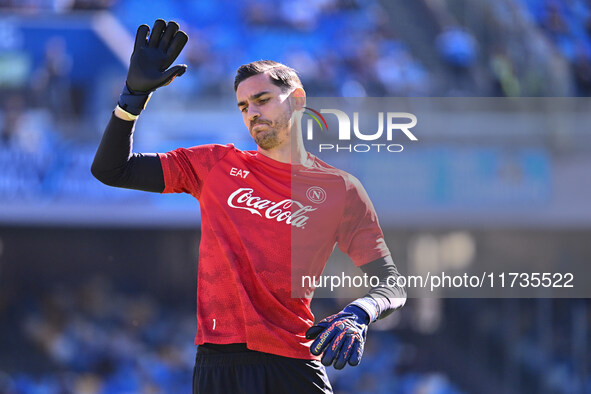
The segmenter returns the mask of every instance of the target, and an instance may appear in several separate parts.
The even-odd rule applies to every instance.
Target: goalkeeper
[[[332,393],[324,365],[340,369],[347,365],[356,366],[361,360],[368,325],[405,305],[406,294],[403,288],[388,286],[387,278],[399,276],[383,238],[374,208],[359,181],[352,176],[325,163],[305,151],[298,122],[305,104],[305,92],[295,70],[274,61],[258,61],[241,66],[237,71],[234,84],[238,106],[249,133],[257,145],[257,151],[242,151],[231,145],[204,145],[155,154],[131,153],[135,122],[154,91],[186,72],[186,66],[173,64],[189,38],[176,23],[157,20],[151,30],[144,24],[138,29],[125,86],[99,145],[91,170],[94,176],[106,185],[162,193],[189,193],[199,201],[201,212],[201,238],[198,269],[196,355],[193,383],[193,393]],[[320,275],[336,243],[369,276],[380,277],[380,284],[336,314],[314,323],[309,297],[292,295],[293,272]]]

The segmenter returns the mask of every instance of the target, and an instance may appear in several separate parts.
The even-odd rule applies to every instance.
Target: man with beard
[[[154,90],[169,83],[186,70],[184,65],[171,66],[188,40],[176,23],[157,20],[151,31],[145,24],[139,27],[125,86],[97,151],[91,170],[94,176],[106,185],[163,193],[190,193],[200,202],[202,234],[199,255],[197,305],[198,327],[195,342],[198,346],[193,381],[193,393],[266,393],[332,393],[324,366],[334,365],[337,369],[360,363],[368,325],[404,305],[406,298],[405,290],[387,281],[398,276],[369,198],[356,178],[325,163],[305,151],[299,125],[305,102],[305,92],[296,71],[280,63],[264,60],[243,65],[237,71],[234,85],[238,105],[246,127],[257,145],[257,151],[243,151],[231,145],[210,144],[155,154],[131,153],[135,121]],[[319,276],[336,243],[367,275],[379,278],[380,283],[367,294],[348,305],[340,312],[315,324],[309,305],[313,286],[300,289],[294,297],[294,274]]]

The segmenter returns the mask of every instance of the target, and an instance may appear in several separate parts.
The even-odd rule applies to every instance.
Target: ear
[[[304,109],[306,102],[306,94],[303,88],[297,88],[290,94],[290,98],[292,101],[293,109],[296,111],[300,111]]]

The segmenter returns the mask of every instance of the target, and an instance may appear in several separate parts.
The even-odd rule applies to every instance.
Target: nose
[[[256,119],[260,117],[260,113],[257,108],[253,105],[250,105],[248,109],[248,115],[247,113],[248,119],[251,123],[252,122],[256,120]]]

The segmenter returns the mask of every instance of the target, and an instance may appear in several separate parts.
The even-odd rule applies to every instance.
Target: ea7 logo
[[[317,110],[313,112],[318,115],[323,114],[331,114],[336,116],[338,123],[338,140],[345,141],[351,140],[351,131],[353,128],[353,133],[358,140],[369,141],[374,141],[380,139],[384,133],[384,127],[386,131],[386,139],[391,142],[395,132],[402,132],[406,137],[412,141],[416,141],[419,139],[409,130],[417,125],[417,119],[415,115],[411,113],[401,112],[387,112],[384,116],[384,112],[378,112],[378,131],[365,133],[360,130],[359,125],[359,112],[353,112],[353,127],[351,128],[351,122],[350,118],[345,112],[335,109],[321,109],[319,114]],[[307,126],[307,140],[313,140],[313,123],[312,119],[308,119]],[[316,117],[312,118],[320,125],[320,123]],[[319,117],[324,121],[323,117]],[[383,126],[386,122],[386,127]]]
[[[239,169],[232,167],[230,171],[230,175],[237,177],[246,178],[250,172],[245,170]]]

